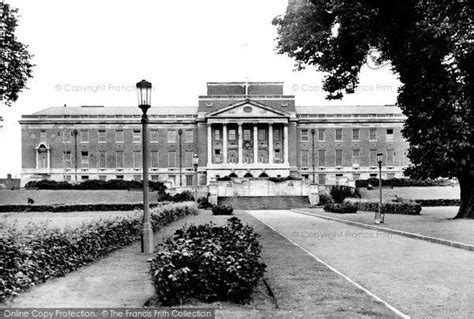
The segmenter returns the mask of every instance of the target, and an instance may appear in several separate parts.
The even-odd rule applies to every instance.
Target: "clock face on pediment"
[[[288,117],[281,112],[275,111],[268,107],[263,107],[249,103],[241,105],[237,106],[224,110],[214,112],[208,115],[215,117],[222,117],[229,118],[236,117],[240,118],[251,117],[255,117],[259,118],[266,117],[272,118],[279,117]]]

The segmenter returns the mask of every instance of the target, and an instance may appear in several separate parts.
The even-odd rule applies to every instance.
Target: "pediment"
[[[217,118],[286,118],[290,116],[289,113],[279,110],[270,106],[265,105],[260,103],[249,100],[244,100],[226,107],[207,114],[206,117]]]

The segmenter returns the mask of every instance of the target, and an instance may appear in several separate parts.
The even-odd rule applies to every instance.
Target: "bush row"
[[[423,180],[418,180],[406,178],[394,178],[390,179],[382,180],[382,186],[404,187],[417,186],[451,186],[453,182],[448,179],[439,179],[433,180],[429,179]],[[373,186],[379,186],[379,178],[371,178],[366,180],[356,180],[356,187],[359,188],[363,187],[366,188],[369,184]]]
[[[67,212],[90,211],[128,211],[138,209],[143,209],[143,203],[119,203],[117,204],[86,204],[56,205],[0,205],[0,212]],[[156,207],[165,203],[152,203],[149,207]]]
[[[185,191],[181,193],[177,193],[173,195],[170,195],[163,190],[158,193],[158,200],[159,202],[166,201],[173,202],[177,202],[194,201],[195,199],[191,192],[187,191]]]
[[[14,295],[23,290],[52,278],[62,276],[117,249],[129,244],[140,238],[142,229],[142,212],[137,210],[135,215],[91,222],[76,228],[67,228],[63,231],[49,228],[45,225],[34,224],[20,230],[11,227],[5,230],[0,238],[0,270],[0,302],[4,300],[7,296]],[[154,231],[171,222],[188,215],[197,214],[197,206],[193,203],[179,203],[157,207],[151,210],[151,223]]]
[[[421,206],[460,206],[460,200],[458,199],[416,199],[415,202],[421,204]]]
[[[211,223],[203,225],[192,225],[176,231],[173,237],[166,242],[166,250],[158,253],[151,263],[152,273],[158,300],[163,306],[169,306],[181,304],[190,298],[196,298],[205,302],[222,301],[230,301],[243,303],[249,300],[251,292],[263,276],[266,266],[260,260],[261,247],[258,241],[258,236],[250,225],[243,225],[238,218],[233,217],[228,220],[226,226],[218,227]]]
[[[32,181],[28,182],[25,186],[27,188],[33,188],[53,190],[65,189],[86,190],[115,190],[119,189],[124,190],[138,188],[143,188],[143,183],[140,181],[114,179],[116,180],[109,180],[105,181],[101,180],[89,180],[76,184],[69,183],[65,181],[58,182],[53,180],[46,180]],[[159,191],[166,189],[166,187],[163,183],[155,181],[149,181],[150,190]]]
[[[213,215],[232,215],[233,211],[233,207],[230,205],[218,205],[220,206],[216,206],[212,207],[212,211]]]
[[[347,202],[341,204],[337,203],[326,203],[323,208],[326,212],[336,213],[341,214],[351,214],[356,213],[358,209],[357,205],[352,204]]]
[[[420,204],[412,201],[393,202],[383,201],[381,208],[381,212],[385,214],[398,214],[415,215],[419,215],[422,208]],[[344,203],[349,203],[357,206],[357,209],[363,211],[378,211],[379,201],[358,199],[347,198]]]

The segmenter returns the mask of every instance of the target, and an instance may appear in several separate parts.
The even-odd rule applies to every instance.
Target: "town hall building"
[[[199,96],[197,107],[151,107],[148,112],[149,118],[149,180],[168,182],[175,186],[192,186],[194,172],[192,160],[195,153],[199,157],[198,174],[198,185],[206,185],[212,180],[224,177],[259,178],[296,176],[321,185],[343,184],[355,180],[378,176],[377,153],[383,153],[382,178],[402,177],[403,170],[408,164],[407,156],[408,143],[402,138],[401,131],[405,118],[396,105],[336,106],[296,106],[294,95],[284,95],[282,82],[208,82],[207,95]],[[79,182],[90,179],[108,180],[113,179],[138,180],[142,178],[142,153],[141,110],[137,107],[82,106],[78,107],[52,107],[21,118],[22,136],[22,185],[32,180],[46,179],[60,181]]]

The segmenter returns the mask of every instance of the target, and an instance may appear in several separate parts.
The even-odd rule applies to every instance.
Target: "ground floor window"
[[[154,181],[158,181],[159,179],[159,175],[154,174],[152,175],[151,176],[151,180]]]
[[[136,181],[140,181],[142,178],[142,176],[140,175],[133,175],[133,179]]]
[[[89,180],[89,176],[87,175],[82,175],[81,178],[82,181],[86,181]]]
[[[104,181],[106,181],[106,175],[99,175],[99,180]]]
[[[194,182],[193,184],[193,175],[186,175],[186,186],[193,186]]]
[[[325,185],[326,183],[326,175],[324,174],[319,174],[318,179],[319,184],[321,185]]]
[[[116,175],[116,179],[119,180],[123,180],[124,179],[124,175]]]

